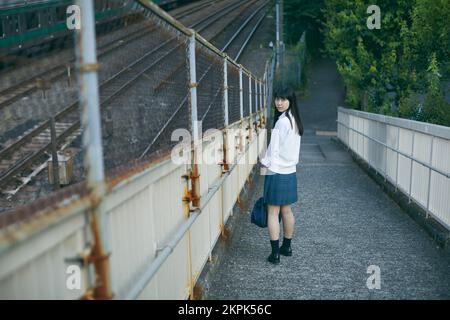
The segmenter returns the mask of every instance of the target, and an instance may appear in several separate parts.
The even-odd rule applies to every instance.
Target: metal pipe
[[[433,170],[429,169],[428,182],[428,193],[427,198],[426,213],[426,217],[428,218],[430,210],[429,206],[430,204],[430,199],[431,183],[432,171]],[[430,154],[430,157],[429,162],[431,166],[432,164],[433,158],[434,140],[435,140],[433,136],[432,138]]]
[[[223,152],[223,171],[228,171],[229,169],[227,156],[228,142],[228,127],[229,123],[228,114],[228,69],[227,71],[228,65],[228,60],[226,55],[225,54],[224,61],[224,71],[223,69],[224,75],[224,123],[225,127],[223,131],[223,148],[222,146]]]
[[[397,191],[398,187],[398,178],[399,160],[399,154],[397,151],[397,155],[396,160],[397,158],[396,166],[396,170],[395,191]],[[401,128],[397,127],[397,142],[396,149],[399,150],[400,134],[400,129]]]
[[[94,7],[92,1],[88,0],[76,0],[81,9],[81,29],[77,33],[77,43],[76,48],[78,60],[77,64],[80,74],[80,104],[82,108],[83,138],[83,146],[86,151],[85,156],[85,166],[87,173],[87,182],[88,186],[91,191],[93,206],[91,217],[91,225],[94,241],[90,259],[94,263],[96,274],[96,283],[93,295],[94,299],[109,299],[113,296],[110,291],[109,254],[109,245],[107,227],[107,216],[101,203],[105,192],[103,154],[100,123],[99,99],[97,71],[98,69],[96,49]]]
[[[413,169],[413,165],[414,163],[412,159],[413,159],[415,146],[415,132],[413,132],[411,154],[411,159],[410,176],[410,181],[409,188],[408,201],[411,202],[412,185],[412,181],[413,175],[412,177]]]
[[[57,145],[56,134],[55,121],[54,117],[51,117],[50,120],[51,141],[52,147],[52,164],[53,184],[56,190],[60,188],[59,165],[57,150]]]
[[[276,0],[276,68],[278,69],[280,65],[280,0]]]
[[[240,119],[239,138],[239,152],[242,152],[244,143],[244,138],[242,133],[244,120],[243,109],[244,111],[243,94],[244,94],[243,89],[243,69],[241,65],[239,67],[239,79],[240,99]]]
[[[258,93],[258,82],[256,78],[254,79],[255,93],[255,112],[257,112],[259,108]]]
[[[193,273],[192,260],[192,249],[191,234],[190,227],[187,231],[188,261],[188,276],[190,295],[192,298],[194,289]],[[183,203],[184,217],[188,220],[191,215],[190,210],[190,203],[189,182],[190,176],[188,174],[183,175],[184,181],[184,194],[182,199]],[[147,283],[139,286],[139,294]],[[183,234],[186,232],[185,230]]]
[[[256,130],[257,130],[259,126],[260,116],[259,111],[261,107],[260,108],[259,91],[258,81],[259,80],[255,79],[255,102],[256,100],[255,107],[255,122]]]
[[[189,39],[188,53],[189,65],[189,73],[190,81],[189,85],[190,89],[190,100],[191,132],[193,141],[192,156],[192,160],[191,181],[192,185],[191,196],[192,202],[194,207],[199,207],[200,198],[199,197],[199,191],[198,156],[198,147],[200,139],[199,135],[198,124],[197,99],[197,92],[196,71],[196,55],[195,51],[196,47],[196,42],[195,33],[194,30]]]
[[[224,84],[223,83],[224,89],[224,123],[225,127],[228,126],[229,122],[228,115],[228,74],[227,70],[228,66],[227,60],[228,61],[227,57],[225,54],[223,66],[223,70]]]
[[[261,110],[261,118],[262,122],[261,123],[261,128],[264,124],[264,120],[265,121],[263,113],[264,111],[265,106],[264,95],[263,88],[263,84],[262,79],[259,83],[260,91]]]
[[[248,137],[251,141],[252,137],[252,78],[250,74],[249,76],[249,113],[249,124],[248,122],[249,128]]]
[[[240,118],[242,121],[243,117],[243,72],[241,64],[239,67],[239,83],[240,101]]]
[[[252,77],[253,76],[249,75],[249,114],[251,115],[253,112],[253,107],[254,101],[253,94]]]

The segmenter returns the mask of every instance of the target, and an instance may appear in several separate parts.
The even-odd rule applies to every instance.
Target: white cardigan
[[[270,171],[281,174],[288,174],[296,172],[296,165],[299,161],[301,137],[293,128],[296,128],[295,119],[290,111],[289,115],[292,121],[293,129],[285,111],[278,119],[272,132],[270,143],[264,156],[261,160],[261,164],[269,169]]]

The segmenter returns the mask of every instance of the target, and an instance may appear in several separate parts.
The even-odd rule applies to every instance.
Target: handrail
[[[348,126],[344,123],[342,121],[336,120],[336,122],[357,133],[393,151],[398,153],[403,156],[428,168],[448,178],[450,178],[450,173],[446,173],[414,157],[394,148],[393,148],[386,144],[361,132],[352,128]]]

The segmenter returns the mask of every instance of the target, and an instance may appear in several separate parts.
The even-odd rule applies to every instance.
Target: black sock
[[[279,240],[270,240],[271,245],[272,249],[272,254],[278,254],[279,252]]]
[[[291,244],[291,240],[293,239],[289,239],[284,237],[282,247],[287,248],[289,248]]]

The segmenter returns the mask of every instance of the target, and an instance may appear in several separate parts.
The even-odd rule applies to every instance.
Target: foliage
[[[378,1],[381,13],[381,29],[368,29],[366,22],[370,15],[366,11],[371,2],[360,0],[328,0],[324,3],[322,32],[324,37],[324,51],[336,61],[338,69],[342,75],[347,89],[347,102],[353,106],[368,111],[420,119],[426,121],[450,126],[450,105],[445,102],[442,86],[449,77],[450,43],[450,0],[392,0]],[[423,111],[420,105],[415,105],[415,93],[426,93]]]
[[[300,37],[303,32],[306,31],[307,39],[307,44],[308,50],[314,53],[320,48],[322,41],[322,36],[320,32],[320,26],[323,20],[323,14],[322,10],[325,0],[284,0],[284,23],[285,41],[289,46],[298,43]]]

